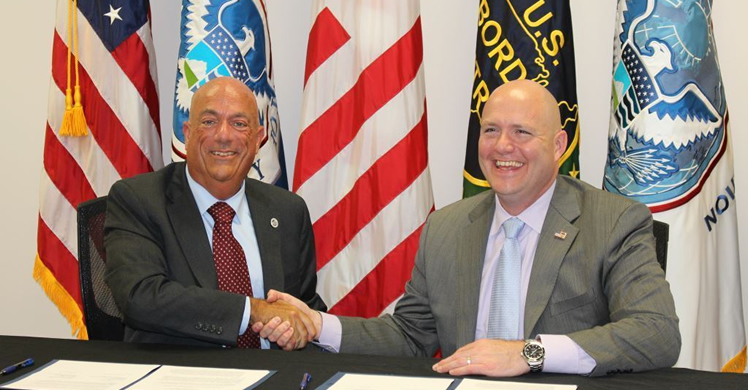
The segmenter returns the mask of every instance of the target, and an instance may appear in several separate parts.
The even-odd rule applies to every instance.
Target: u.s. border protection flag
[[[468,197],[488,189],[489,185],[480,169],[478,162],[478,145],[482,109],[491,92],[504,83],[518,79],[530,79],[542,84],[552,93],[559,103],[563,129],[567,132],[569,142],[560,162],[559,172],[579,178],[579,128],[571,15],[568,0],[480,0],[479,11],[475,67],[463,179],[463,197]]]
[[[366,0],[316,0],[313,4],[313,18],[306,58],[304,95],[293,189],[306,200],[311,215],[316,243],[319,294],[327,304],[331,313],[370,317],[379,315],[403,294],[405,284],[410,277],[422,227],[434,206],[428,165],[426,104],[424,84],[423,52],[419,0],[370,1]]]
[[[746,344],[743,318],[737,235],[736,199],[728,112],[718,62],[711,21],[712,0],[621,0],[618,4],[618,18],[614,40],[614,59],[609,149],[604,179],[604,189],[648,204],[655,218],[670,225],[667,276],[674,296],[683,342],[678,366],[705,370],[743,372],[746,365]]]
[[[118,1],[96,0],[78,0],[78,9],[72,8],[77,18],[77,30],[68,24],[69,0],[58,0],[52,52],[51,80],[48,101],[48,115],[44,141],[43,171],[41,175],[37,254],[33,275],[69,322],[78,338],[88,338],[83,317],[78,262],[77,216],[76,207],[82,202],[108,194],[111,185],[120,179],[155,170],[163,166],[155,61],[150,22],[149,0]],[[76,72],[78,81],[88,136],[64,137],[59,135],[66,106],[66,88],[75,84]],[[68,74],[68,48],[74,61],[76,39],[79,63],[77,73],[73,60]]]
[[[248,176],[269,183],[288,188],[275,89],[272,77],[272,64],[270,43],[265,6],[263,0],[182,0],[181,44],[178,57],[175,98],[173,115],[172,157],[175,161],[185,159],[183,123],[188,120],[191,97],[199,87],[216,77],[233,77],[242,81],[254,92],[258,104],[260,124],[266,128],[267,138],[257,154],[256,159]]]

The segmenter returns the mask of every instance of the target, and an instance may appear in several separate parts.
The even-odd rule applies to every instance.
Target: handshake
[[[322,318],[319,312],[311,309],[303,302],[288,294],[279,292],[271,289],[268,293],[267,299],[265,300],[251,298],[251,309],[250,318],[251,330],[259,334],[260,338],[265,338],[287,351],[304,348],[308,342],[318,338],[322,328]]]

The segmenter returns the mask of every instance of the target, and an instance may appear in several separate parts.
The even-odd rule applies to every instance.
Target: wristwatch
[[[524,342],[525,343],[524,347],[522,351],[522,356],[525,360],[529,366],[531,372],[539,372],[542,370],[545,358],[545,349],[539,340],[529,339]]]

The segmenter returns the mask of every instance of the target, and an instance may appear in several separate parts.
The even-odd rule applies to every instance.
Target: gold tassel
[[[68,0],[68,11],[67,38],[68,45],[67,48],[67,58],[66,65],[67,75],[66,79],[67,83],[66,94],[66,108],[63,117],[62,123],[59,132],[59,136],[70,136],[72,133],[71,127],[72,121],[72,115],[73,99],[71,85],[71,52],[70,43],[72,40],[72,8],[73,4],[72,0]]]
[[[64,113],[61,127],[59,133],[60,136],[72,136],[72,115],[73,101],[72,90],[68,87],[66,90],[66,108]]]
[[[68,35],[67,85],[66,94],[66,108],[59,134],[61,136],[72,136],[79,137],[88,135],[86,120],[82,104],[82,98],[80,90],[79,65],[78,58],[79,52],[78,48],[77,7],[78,0],[69,0]],[[72,93],[71,84],[71,69],[72,55],[70,47],[71,43],[75,52],[75,94]]]
[[[72,126],[71,130],[72,130],[71,136],[88,136],[87,125],[86,120],[81,102],[80,86],[76,84],[75,88],[75,92],[74,96],[75,100],[75,104],[72,110]]]

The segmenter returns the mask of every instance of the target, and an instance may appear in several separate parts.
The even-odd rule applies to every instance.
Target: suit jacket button
[[[198,322],[195,326],[195,327],[197,330],[201,330],[202,326],[203,328],[203,324],[202,322]]]
[[[222,327],[219,326],[216,332],[219,335],[223,334],[222,333]]]
[[[209,330],[211,333],[215,333],[216,331],[216,327],[215,325],[211,325]]]

